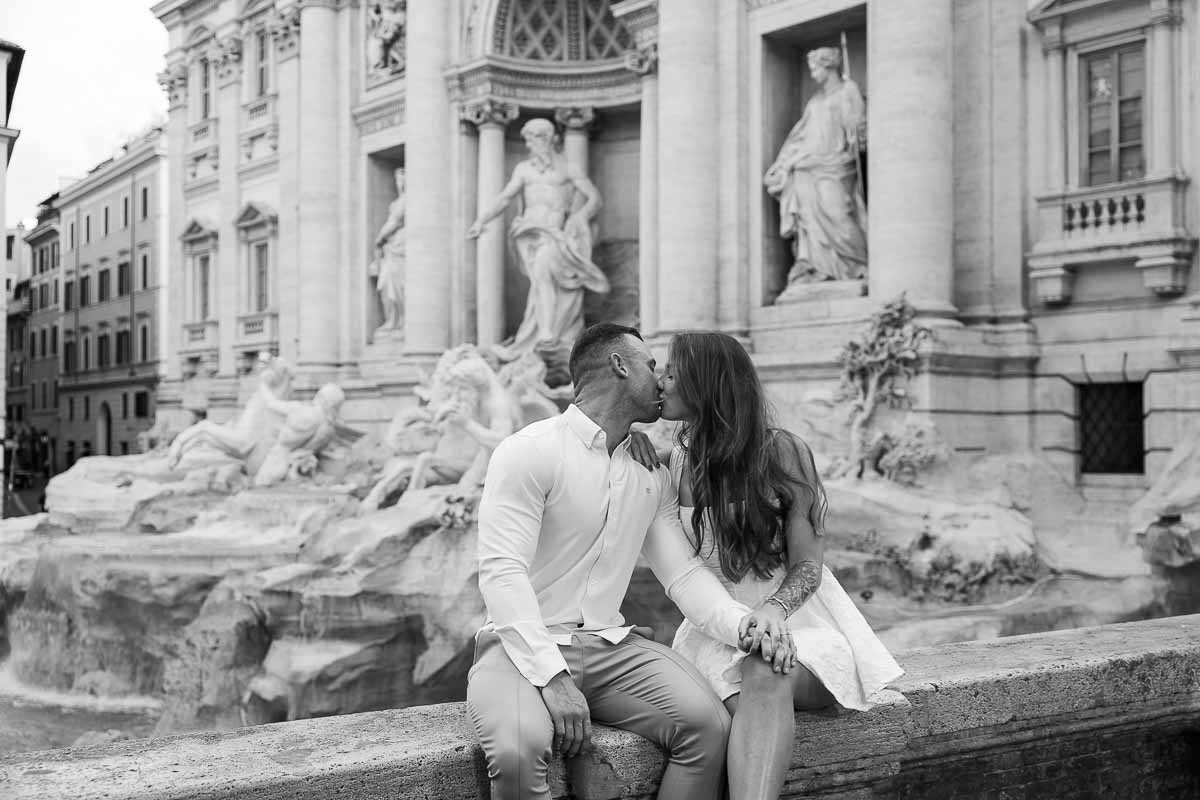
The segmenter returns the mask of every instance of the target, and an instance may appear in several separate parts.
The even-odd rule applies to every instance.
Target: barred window
[[[1143,384],[1138,382],[1080,384],[1077,388],[1079,413],[1081,472],[1088,473],[1144,474],[1144,445]]]

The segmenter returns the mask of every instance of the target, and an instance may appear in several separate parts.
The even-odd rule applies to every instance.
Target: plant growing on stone
[[[873,314],[860,338],[847,343],[837,355],[842,374],[837,399],[851,401],[852,415],[850,423],[850,451],[847,459],[835,473],[835,477],[844,477],[857,467],[860,478],[865,464],[870,426],[877,407],[884,403],[897,407],[910,402],[906,387],[907,381],[918,373],[920,362],[918,351],[920,344],[932,335],[930,330],[915,323],[916,311],[902,294]]]
[[[899,435],[891,436],[891,447],[878,458],[878,468],[888,480],[905,485],[911,486],[916,484],[918,476],[932,465],[943,453],[943,449],[938,441],[936,429],[928,422],[908,421]]]

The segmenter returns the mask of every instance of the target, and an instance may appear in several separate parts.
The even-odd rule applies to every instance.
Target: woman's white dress
[[[797,659],[819,679],[842,707],[865,711],[877,702],[875,695],[904,672],[874,632],[827,566],[822,566],[822,580],[816,593],[787,619],[798,652]],[[710,637],[685,619],[676,632],[672,647],[696,665],[722,700],[740,692],[741,664],[747,653]],[[752,572],[735,584],[722,574],[718,555],[706,528],[700,554],[707,567],[712,570],[734,599],[754,608],[774,594],[787,571],[781,568],[769,579],[760,579]],[[677,447],[671,458],[671,473],[678,488],[682,469],[682,451]],[[681,523],[690,537],[694,536],[691,520],[692,507],[680,506]]]

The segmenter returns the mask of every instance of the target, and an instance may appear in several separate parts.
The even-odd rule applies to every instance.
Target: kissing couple
[[[823,562],[825,493],[810,450],[797,436],[772,424],[763,389],[748,353],[736,339],[718,332],[691,332],[674,335],[663,372],[635,328],[606,323],[583,330],[568,359],[576,398],[562,415],[529,425],[501,442],[492,456],[479,506],[479,583],[489,617],[477,635],[474,662],[468,676],[467,706],[487,762],[493,800],[550,799],[546,770],[554,754],[575,757],[588,745],[593,721],[638,733],[662,747],[667,757],[659,800],[718,800],[727,788],[731,799],[778,798],[792,754],[796,709],[871,707],[875,694],[903,673]],[[618,612],[640,554],[686,617],[669,648],[627,623]],[[630,433],[631,425],[661,418],[682,422],[669,465],[661,466],[644,434]]]

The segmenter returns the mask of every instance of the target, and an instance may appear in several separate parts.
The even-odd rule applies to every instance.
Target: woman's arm
[[[774,638],[787,635],[786,619],[814,594],[819,587],[822,575],[823,553],[822,531],[815,530],[812,521],[814,504],[824,504],[823,494],[812,456],[806,445],[794,436],[785,433],[776,437],[774,443],[778,457],[788,473],[795,477],[791,484],[793,500],[786,523],[787,572],[778,590],[745,619],[739,631],[743,648],[752,652],[761,647],[763,637]]]
[[[781,604],[785,613],[789,616],[808,600],[819,588],[822,573],[823,557],[822,532],[815,531],[812,521],[813,506],[822,502],[819,492],[819,481],[811,453],[805,444],[788,433],[776,437],[775,444],[781,462],[791,475],[797,476],[791,485],[794,501],[788,515],[786,532],[788,571],[782,583],[770,600],[775,604]]]

